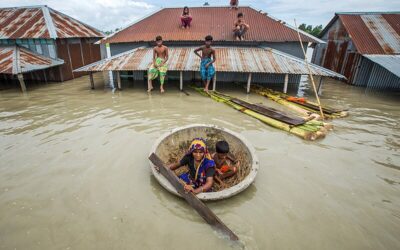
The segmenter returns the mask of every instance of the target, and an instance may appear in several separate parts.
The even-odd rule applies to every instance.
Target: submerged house
[[[336,13],[334,17],[321,33],[320,38],[327,43],[316,44],[313,54],[312,62],[344,75],[352,85],[374,88],[389,89],[400,89],[400,12],[380,12],[352,13],[344,12],[342,13]]]
[[[100,46],[94,43],[103,37],[103,33],[71,17],[57,11],[46,6],[35,6],[31,7],[0,8],[0,81],[13,81],[18,79],[23,90],[26,88],[25,81],[35,80],[46,81],[66,81],[84,75],[85,73],[72,72],[73,70],[101,59]]]
[[[238,81],[253,82],[260,82],[284,84],[286,90],[288,84],[298,84],[302,75],[308,74],[304,59],[302,47],[306,50],[309,43],[319,44],[324,42],[304,32],[300,31],[302,43],[300,43],[296,28],[251,7],[241,7],[237,11],[226,7],[193,7],[189,9],[193,19],[189,29],[181,29],[180,24],[180,16],[183,8],[164,8],[101,40],[103,60],[76,70],[76,72],[87,72],[114,71],[109,75],[112,88],[116,79],[120,88],[120,77],[131,77],[135,80],[143,80],[152,59],[152,49],[155,44],[154,40],[157,35],[162,35],[165,45],[170,47],[168,66],[169,70],[168,77],[180,79],[182,89],[182,82],[188,80],[199,79],[199,68],[200,60],[193,52],[194,48],[203,45],[205,35],[212,35],[214,39],[213,44],[217,54],[216,71],[217,71],[213,86],[214,90],[216,81]],[[232,31],[238,12],[243,12],[246,22],[250,25],[250,29],[245,36],[245,41],[236,41]],[[312,70],[315,75],[341,78],[341,75],[316,65],[311,65]]]

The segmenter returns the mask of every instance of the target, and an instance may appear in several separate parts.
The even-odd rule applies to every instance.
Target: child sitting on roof
[[[192,18],[189,12],[189,9],[186,5],[183,9],[183,12],[181,16],[181,25],[182,29],[190,28],[190,23],[191,25]]]
[[[233,9],[233,8],[238,9],[239,0],[231,0],[230,3],[230,8]]]
[[[204,91],[208,93],[208,89],[211,79],[214,77],[215,73],[215,69],[213,65],[213,64],[216,60],[215,51],[211,46],[211,45],[213,38],[211,35],[209,35],[205,37],[205,46],[203,46],[194,50],[194,53],[201,58],[201,62],[200,69],[201,77],[205,85]],[[203,55],[201,55],[197,52],[201,51]]]
[[[234,24],[234,28],[233,30],[236,40],[240,40],[240,41],[244,40],[244,36],[250,27],[246,22],[245,22],[243,13],[238,13],[237,18],[237,19]]]
[[[229,154],[229,144],[225,141],[218,141],[216,144],[216,153],[213,154],[213,159],[216,165],[216,172],[217,176],[221,179],[224,179],[232,176],[236,174],[239,166],[240,164],[241,163],[233,159],[234,157]]]
[[[188,153],[177,163],[168,166],[172,171],[182,166],[187,165],[189,169],[189,173],[185,173],[180,175],[179,177],[185,184],[184,188],[186,192],[192,192],[196,194],[209,191],[212,187],[213,183],[213,177],[215,173],[215,164],[208,153],[206,145],[204,139],[200,138],[195,138],[190,145]]]
[[[168,47],[167,47],[163,45],[163,41],[161,36],[157,36],[156,39],[156,45],[153,50],[153,61],[148,71],[148,91],[149,93],[153,89],[152,80],[155,80],[159,75],[160,77],[160,89],[161,93],[164,93],[164,88],[163,88],[165,77],[167,73],[167,66],[166,62],[168,61]]]

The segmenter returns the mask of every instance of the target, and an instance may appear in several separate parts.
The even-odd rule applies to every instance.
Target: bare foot
[[[150,87],[147,91],[149,94],[153,89],[153,87]]]
[[[210,93],[209,92],[208,88],[204,88],[204,90],[206,93]]]
[[[166,92],[165,91],[161,86],[160,91],[162,93]]]
[[[236,37],[236,40],[239,41],[240,41],[240,39],[237,35]]]

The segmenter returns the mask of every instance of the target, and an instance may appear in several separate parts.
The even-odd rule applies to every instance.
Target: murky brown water
[[[190,96],[178,92],[177,87],[167,86],[167,93],[162,96],[156,92],[149,97],[141,84],[119,91],[104,90],[98,74],[96,91],[89,90],[86,78],[60,84],[41,85],[24,96],[17,90],[0,91],[0,249],[228,249],[232,248],[261,249],[398,249],[400,245],[400,95],[375,93],[333,82],[324,86],[323,101],[330,104],[341,105],[349,108],[351,117],[333,121],[335,128],[325,139],[317,142],[307,142],[281,131],[269,127],[256,120],[189,90]],[[172,128],[192,123],[211,123],[226,127],[242,134],[256,147],[261,165],[256,181],[248,190],[228,200],[207,204],[240,237],[242,244],[232,244],[210,228],[184,201],[169,194],[151,176],[147,156],[153,142],[162,134]],[[239,97],[255,102],[268,102],[265,98],[252,94],[247,97],[242,89],[225,90]],[[311,92],[304,88],[304,93],[307,97]]]

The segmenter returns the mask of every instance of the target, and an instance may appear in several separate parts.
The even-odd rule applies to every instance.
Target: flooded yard
[[[221,103],[214,102],[185,86],[189,96],[179,91],[177,85],[166,84],[166,93],[162,95],[157,91],[148,96],[143,84],[125,84],[122,92],[103,88],[102,78],[100,74],[95,76],[97,89],[90,91],[88,76],[64,83],[40,84],[23,95],[18,89],[0,90],[0,249],[232,249],[398,249],[400,245],[400,93],[378,93],[331,80],[325,84],[321,101],[326,104],[348,108],[350,117],[330,121],[335,127],[323,140],[308,142],[286,132],[272,128]],[[240,244],[233,244],[211,229],[185,201],[170,194],[152,177],[147,158],[152,145],[159,136],[173,128],[193,123],[206,123],[219,125],[239,133],[252,143],[260,161],[260,169],[255,182],[247,190],[232,198],[206,204],[240,237]],[[260,102],[281,108],[265,98],[254,94],[247,95],[243,89],[225,84],[218,90],[254,103]],[[300,94],[312,98],[312,92],[304,82],[300,90],[290,89],[289,94]]]

